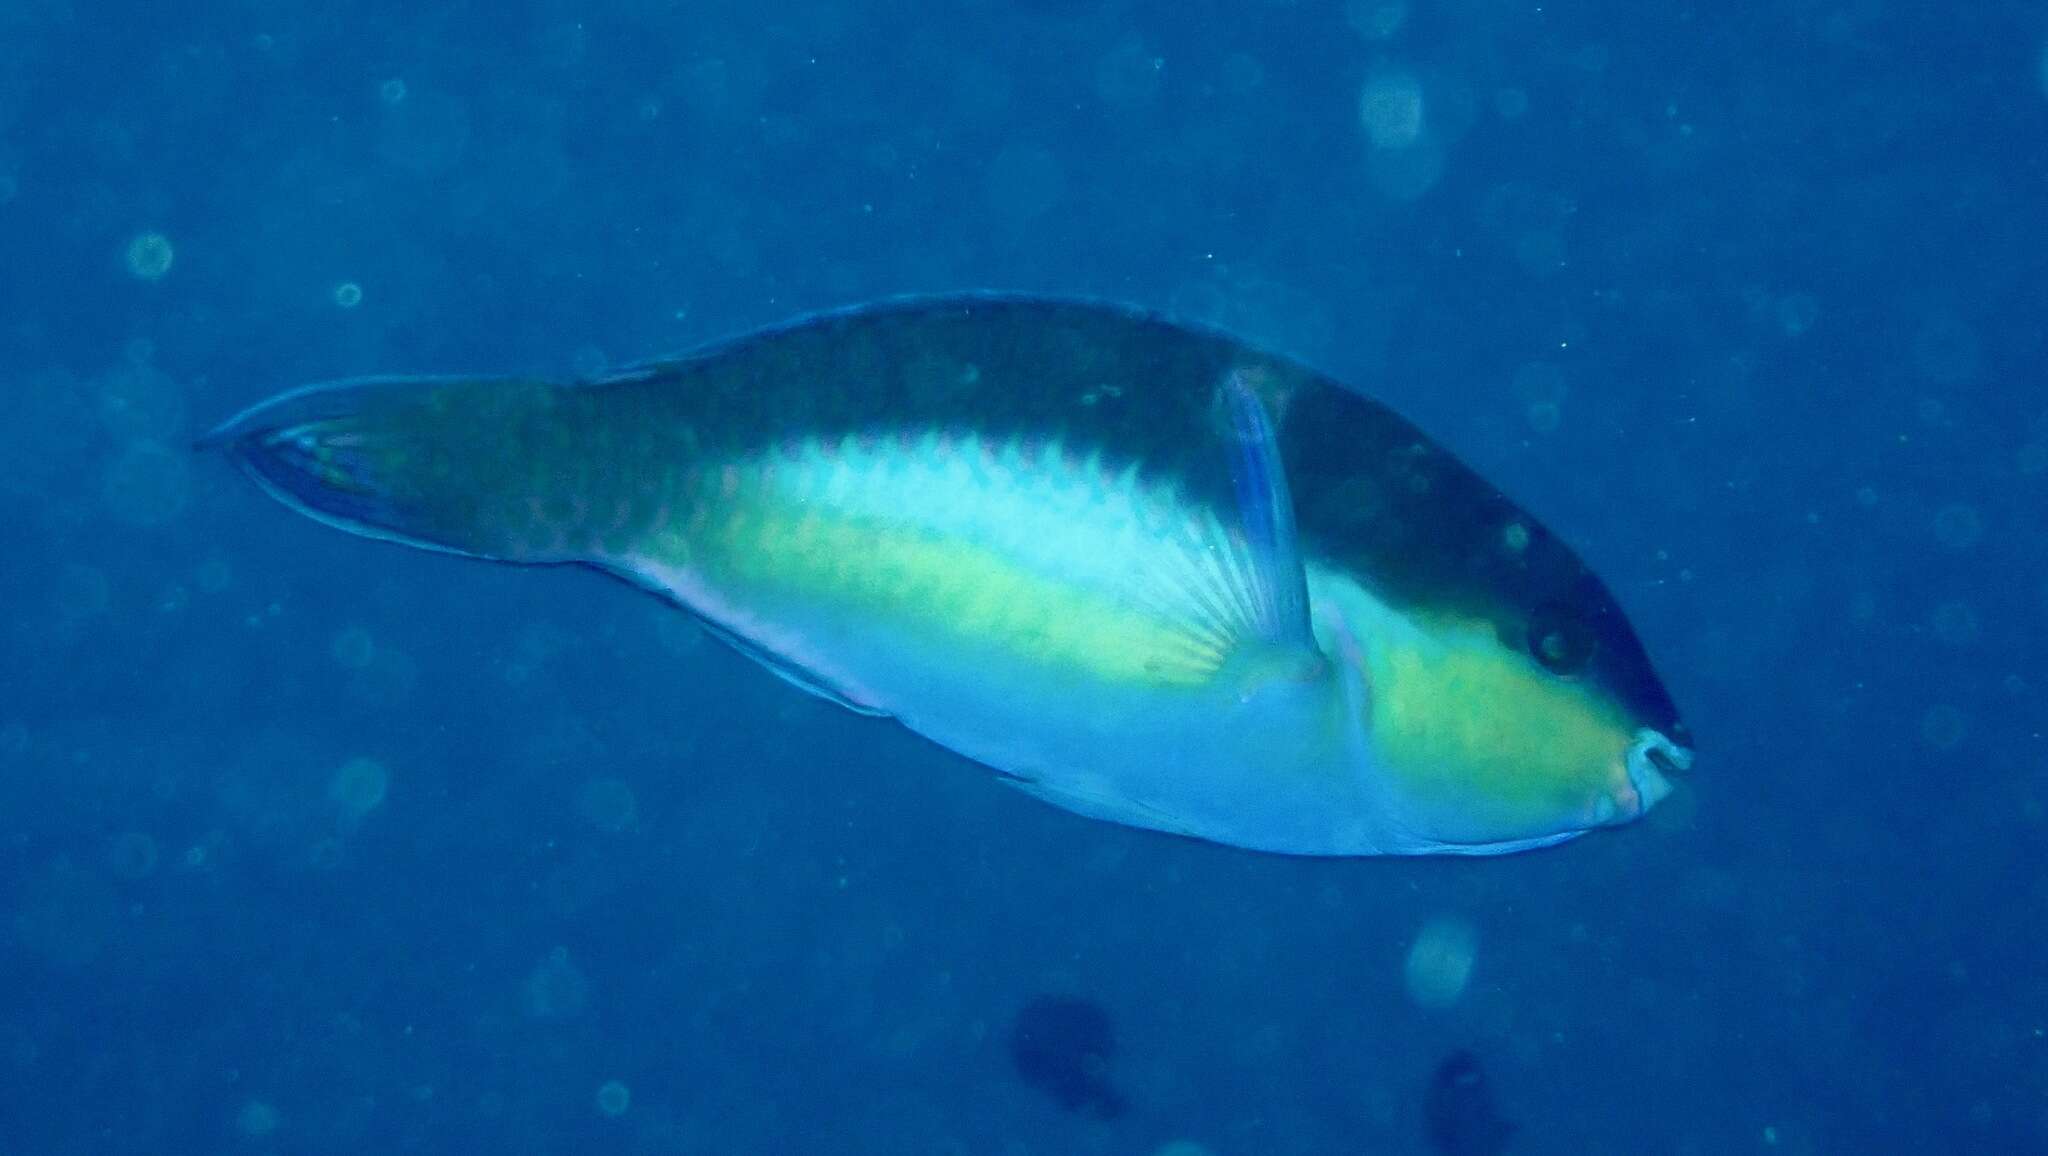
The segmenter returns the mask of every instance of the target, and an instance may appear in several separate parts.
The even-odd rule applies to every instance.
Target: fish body
[[[857,711],[889,718],[1080,814],[1262,850],[1327,855],[1503,852],[1544,845],[1643,814],[1691,757],[1676,712],[1621,611],[1600,581],[1540,523],[1387,408],[1294,361],[1136,310],[1088,302],[987,295],[905,299],[818,315],[590,381],[398,376],[307,387],[253,407],[208,437],[288,506],[354,533],[507,562],[593,566],[661,595],[792,683]]]

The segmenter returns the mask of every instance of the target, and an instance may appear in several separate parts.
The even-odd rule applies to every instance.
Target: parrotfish
[[[289,508],[357,535],[508,563],[586,565],[653,592],[786,681],[856,712],[884,717],[987,767],[1026,792],[1083,815],[1264,851],[1310,855],[1493,854],[1545,846],[1644,815],[1693,761],[1689,738],[1637,635],[1605,585],[1552,532],[1391,409],[1291,358],[1138,309],[1096,302],[993,295],[903,298],[824,313],[580,381],[520,376],[387,376],[313,385],[253,406],[205,437]]]

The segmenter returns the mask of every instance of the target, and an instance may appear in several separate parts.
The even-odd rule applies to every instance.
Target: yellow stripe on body
[[[708,472],[698,490],[703,504],[686,535],[691,569],[724,598],[771,619],[785,618],[777,606],[835,615],[840,623],[910,634],[969,654],[980,647],[1054,676],[1173,687],[1198,687],[1216,673],[1237,643],[1250,603],[1243,584],[1250,571],[1243,543],[1208,510],[1183,505],[1171,490],[1070,457],[1055,446],[987,445],[976,437],[846,439],[828,447],[812,441]],[[686,543],[675,541],[659,551],[674,559]]]

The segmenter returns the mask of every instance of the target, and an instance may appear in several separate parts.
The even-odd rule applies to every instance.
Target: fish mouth
[[[1627,776],[1637,798],[1636,816],[1646,813],[1674,789],[1669,776],[1681,774],[1690,769],[1694,759],[1694,751],[1678,744],[1659,731],[1646,728],[1637,732],[1626,753],[1625,762]]]

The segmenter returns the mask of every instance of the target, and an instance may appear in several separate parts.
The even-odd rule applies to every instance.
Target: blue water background
[[[2042,732],[2048,621],[2048,14],[2038,4],[1385,2],[539,3],[112,3],[11,0],[0,23],[0,1152],[1150,1153],[1179,1138],[1219,1155],[1424,1152],[1418,1102],[1430,1067],[1455,1046],[1483,1056],[1522,1153],[2048,1151],[2048,789]],[[1579,545],[1627,604],[1701,741],[1690,785],[1643,824],[1545,853],[1482,862],[1286,860],[1180,841],[1068,817],[897,731],[795,694],[648,599],[585,573],[508,571],[349,539],[290,515],[184,443],[233,409],[301,381],[394,369],[587,372],[823,307],[901,292],[986,287],[1090,293],[1173,310],[1303,356],[1408,412]],[[1128,1115],[1107,1123],[1067,1114],[1011,1076],[1001,1038],[1015,1008],[1045,990],[1094,998],[1116,1021]],[[1477,943],[1469,986],[1446,1008],[1411,994],[1411,946],[1448,926]]]

